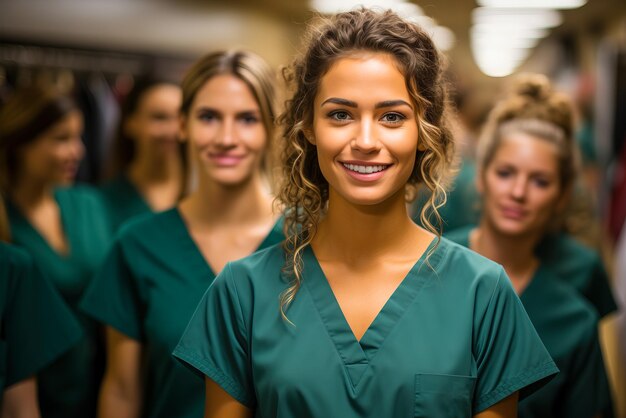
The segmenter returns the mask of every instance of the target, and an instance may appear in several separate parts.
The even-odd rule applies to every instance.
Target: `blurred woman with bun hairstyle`
[[[446,121],[446,97],[442,59],[427,32],[390,11],[379,12],[361,8],[312,23],[303,52],[285,73],[294,90],[281,119],[283,126],[282,185],[278,196],[285,209],[286,241],[225,266],[203,298],[173,354],[206,381],[206,417],[282,417],[315,418],[338,417],[516,417],[517,399],[526,397],[558,372],[500,266],[413,223],[405,203],[416,185],[425,184],[437,199],[442,191],[441,181],[450,164],[453,145]]]
[[[568,97],[554,91],[545,76],[532,74],[520,77],[509,95],[492,110],[479,142],[477,187],[482,196],[482,214],[479,224],[450,232],[447,237],[497,262],[503,266],[535,327],[560,370],[559,375],[544,387],[519,404],[519,417],[591,418],[611,416],[610,392],[598,337],[598,322],[600,315],[610,309],[600,301],[613,302],[605,275],[600,279],[591,275],[594,266],[583,265],[593,260],[589,251],[571,243],[569,238],[559,236],[551,241],[554,247],[548,255],[541,247],[553,231],[561,231],[571,191],[578,173],[579,160],[577,147],[573,137],[573,110]],[[582,264],[581,270],[564,275],[557,267],[561,264]],[[605,294],[595,293],[602,288]]]
[[[182,107],[179,125],[181,138],[185,141],[197,187],[175,206],[162,212],[139,216],[122,227],[106,260],[80,305],[85,312],[106,326],[107,368],[99,399],[98,416],[102,418],[194,418],[202,416],[205,400],[204,383],[172,358],[171,354],[203,294],[227,262],[282,241],[282,218],[274,210],[268,175],[275,116],[275,74],[262,58],[248,51],[230,50],[211,53],[201,58],[189,69],[182,82]]]
[[[179,114],[182,96],[180,87],[174,82],[154,77],[146,76],[136,80],[131,90],[122,103],[120,120],[107,173],[110,178],[101,188],[111,219],[112,228],[116,231],[126,220],[141,214],[165,210],[174,206],[183,195],[186,178],[186,162],[184,146],[179,137]]]
[[[106,213],[99,194],[90,187],[73,185],[76,173],[84,154],[84,146],[82,142],[83,115],[72,99],[52,89],[34,86],[14,91],[0,111],[0,191],[5,196],[9,222],[11,242],[25,250],[31,255],[39,270],[43,272],[59,292],[82,326],[83,336],[73,348],[62,355],[38,375],[39,398],[42,413],[44,417],[81,418],[94,416],[98,389],[101,376],[103,355],[96,323],[78,312],[78,301],[104,256],[110,241],[110,232]]]

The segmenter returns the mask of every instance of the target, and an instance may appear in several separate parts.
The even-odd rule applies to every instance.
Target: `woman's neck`
[[[9,192],[10,199],[15,205],[23,211],[27,212],[31,209],[49,201],[54,199],[53,191],[54,187],[50,184],[42,182],[29,181],[23,179],[16,182],[16,186]]]
[[[479,226],[470,233],[469,240],[469,245],[471,249],[488,258],[502,265],[507,273],[517,293],[520,294],[530,282],[539,264],[539,261],[534,252],[539,239],[533,234],[523,236],[512,236],[501,233],[483,217]]]
[[[432,235],[417,226],[411,219],[408,213],[403,190],[399,191],[396,195],[382,203],[375,205],[355,205],[347,201],[338,195],[331,189],[327,214],[319,225],[312,244],[319,259],[331,258],[341,259],[349,263],[380,259],[381,256],[388,256],[392,254],[401,258],[410,258],[414,256],[412,249],[416,248],[416,241],[424,240],[431,241]]]
[[[249,223],[253,224],[273,216],[273,198],[265,188],[260,175],[256,175],[247,181],[235,186],[227,186],[215,183],[201,175],[197,189],[180,203],[179,207],[187,219],[193,220],[195,224],[200,224],[209,227],[213,225],[240,224],[238,225]]]
[[[128,176],[133,183],[140,188],[155,184],[173,181],[179,182],[182,178],[184,168],[178,152],[170,153],[155,153],[148,155],[148,153],[139,154],[130,164],[127,173]]]

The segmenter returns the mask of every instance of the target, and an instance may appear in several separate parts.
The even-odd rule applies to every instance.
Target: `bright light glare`
[[[503,8],[525,8],[548,9],[573,9],[578,8],[586,4],[588,0],[477,0],[478,5],[481,6]]]
[[[497,26],[522,26],[534,28],[550,28],[558,26],[562,23],[562,19],[560,13],[554,10],[538,9],[526,9],[492,8],[480,7],[473,10],[472,15],[473,24],[487,24]]]
[[[456,41],[456,37],[452,31],[446,27],[441,26],[437,26],[428,31],[432,37],[433,41],[438,48],[443,51],[449,51],[454,45]]]
[[[505,26],[497,25],[482,24],[473,26],[470,33],[477,35],[486,35],[498,37],[502,36],[507,37],[515,36],[520,38],[531,39],[540,39],[546,37],[550,31],[544,28],[533,28],[513,26]]]
[[[332,14],[352,10],[358,7],[363,6],[369,8],[391,9],[395,11],[399,14],[403,15],[409,12],[421,14],[421,10],[417,5],[413,5],[402,0],[311,0],[310,4],[312,8],[321,13],[328,14]]]

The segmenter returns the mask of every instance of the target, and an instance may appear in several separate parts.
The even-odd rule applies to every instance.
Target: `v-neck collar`
[[[48,241],[31,223],[18,207],[9,200],[6,201],[7,211],[12,223],[14,222],[22,228],[25,232],[33,237],[35,241],[39,242],[39,245],[55,257],[61,260],[66,261],[71,259],[75,249],[71,237],[71,231],[69,230],[65,212],[62,200],[59,195],[58,190],[54,190],[54,198],[59,208],[61,227],[68,247],[66,253],[62,253],[53,248]]]
[[[427,254],[434,248],[437,239],[435,238],[400,283],[378,313],[359,341],[354,334],[344,315],[332,289],[310,245],[304,249],[303,262],[305,267],[303,277],[303,285],[309,292],[330,337],[333,341],[346,369],[352,385],[353,390],[356,390],[370,364],[390,333],[398,323],[417,295],[428,281],[435,278],[438,265],[446,250],[447,245],[444,240],[439,240],[439,245],[432,253],[426,262]]]
[[[215,278],[217,275],[213,268],[203,254],[191,235],[191,234],[180,211],[178,205],[167,211],[171,214],[174,221],[177,225],[178,237],[180,239],[181,245],[184,245],[188,254],[194,254],[196,264],[205,266],[211,278]],[[275,234],[280,232],[281,226],[283,222],[283,218],[281,215],[278,219],[256,249],[252,252],[255,252],[265,247],[275,239]]]

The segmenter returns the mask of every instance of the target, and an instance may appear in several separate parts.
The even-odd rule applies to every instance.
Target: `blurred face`
[[[159,84],[145,91],[138,103],[137,108],[126,124],[126,134],[135,140],[136,146],[140,153],[144,149],[155,149],[170,150],[177,145],[179,130],[179,112],[182,100],[181,88],[172,84]]]
[[[405,84],[405,77],[396,66],[393,58],[385,54],[365,53],[359,56],[343,58],[334,63],[322,79],[314,104],[313,132],[309,139],[317,148],[320,169],[330,186],[331,195],[337,194],[353,204],[370,205],[381,203],[392,197],[404,198],[405,186],[413,170],[418,146],[418,126],[412,101]]]
[[[19,154],[20,161],[18,175],[23,180],[39,182],[54,185],[67,185],[72,183],[76,175],[80,162],[84,155],[85,150],[81,138],[83,127],[82,114],[78,111],[72,111],[62,119],[21,150]]]
[[[260,174],[260,170],[267,143],[266,131],[262,122],[260,108],[248,86],[241,79],[229,74],[222,74],[210,78],[198,92],[190,107],[188,114],[183,119],[183,136],[190,141],[191,150],[201,170],[213,181],[226,186],[234,186],[239,185]]]
[[[504,137],[491,162],[479,178],[478,189],[483,195],[484,215],[489,223],[500,233],[511,235],[543,234],[555,213],[561,209],[564,199],[560,185],[558,156],[556,146],[542,139],[522,133],[515,133]]]

